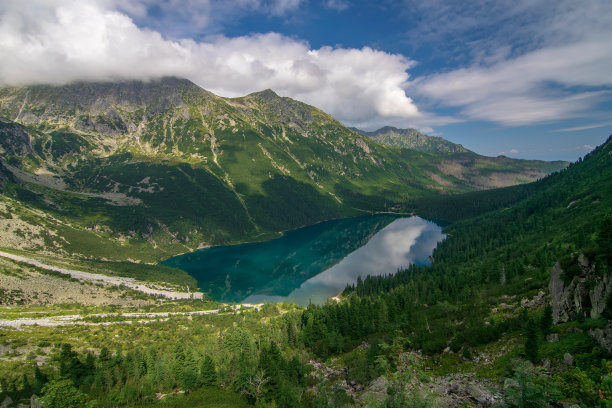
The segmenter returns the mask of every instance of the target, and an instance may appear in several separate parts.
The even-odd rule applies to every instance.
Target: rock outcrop
[[[580,314],[594,318],[600,317],[606,308],[606,298],[612,291],[612,274],[608,273],[602,276],[596,272],[595,266],[588,261],[584,254],[580,254],[575,262],[581,273],[572,277],[570,281],[564,280],[564,272],[560,264],[556,263],[551,272],[549,287],[553,312],[553,323],[561,323],[573,320]]]
[[[610,353],[612,353],[612,324],[609,323],[604,329],[598,328],[592,329],[588,331],[588,334],[596,340],[600,346]]]

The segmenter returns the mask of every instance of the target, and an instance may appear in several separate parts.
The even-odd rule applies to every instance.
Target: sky
[[[221,96],[239,96],[269,88],[282,95],[317,106],[348,125],[371,131],[386,125],[418,129],[428,134],[441,136],[483,155],[534,159],[575,161],[612,135],[612,0],[380,0],[376,1],[334,0],[4,0],[0,1],[0,85],[16,85],[39,83],[65,83],[78,80],[152,79],[168,75],[183,77]]]

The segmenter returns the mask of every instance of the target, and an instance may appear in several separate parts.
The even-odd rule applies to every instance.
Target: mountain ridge
[[[171,77],[147,82],[135,81],[95,83],[75,83],[62,86],[42,85],[0,89],[0,133],[4,134],[2,164],[20,183],[5,178],[5,198],[12,209],[25,203],[22,216],[45,223],[36,214],[44,213],[73,227],[84,242],[107,237],[116,255],[125,260],[128,246],[141,248],[129,257],[150,261],[204,246],[269,238],[282,231],[318,221],[401,207],[403,202],[429,194],[461,192],[534,180],[563,166],[557,163],[506,161],[501,165],[487,158],[463,154],[436,154],[383,146],[347,128],[331,116],[317,108],[267,90],[236,98],[221,98],[184,79]],[[73,238],[68,245],[50,236],[45,237],[60,249],[77,250]],[[98,256],[102,253],[78,245],[77,255]],[[61,229],[55,220],[49,230]]]
[[[385,145],[409,148],[424,152],[473,153],[461,145],[453,143],[441,137],[435,136],[430,136],[420,132],[418,130],[411,128],[404,129],[391,126],[385,126],[377,130],[371,132],[365,131],[355,128],[351,129],[380,143]]]

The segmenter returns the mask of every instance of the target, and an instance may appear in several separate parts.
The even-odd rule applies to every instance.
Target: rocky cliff
[[[571,274],[563,270],[558,261],[552,269],[549,287],[553,311],[553,323],[564,323],[575,319],[580,315],[595,318],[601,317],[607,306],[607,299],[612,291],[612,272],[602,273],[598,271],[595,264],[589,261],[585,254],[581,253],[571,259],[571,264],[565,269],[574,269]]]

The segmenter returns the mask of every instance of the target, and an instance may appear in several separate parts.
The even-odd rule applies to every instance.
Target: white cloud
[[[516,154],[520,152],[518,150],[513,148],[514,149],[512,149],[508,152],[511,154]]]
[[[583,147],[584,149],[591,150],[595,149],[595,147],[591,145],[587,144],[586,143]]]
[[[263,18],[287,18],[299,10],[305,0],[97,0],[106,6],[119,10],[135,20],[137,25],[147,27],[155,30],[170,38],[181,38],[211,34],[222,32],[223,27],[226,23],[238,21],[246,15],[257,15]]]
[[[583,91],[575,93],[567,93],[564,88],[575,87],[612,87],[612,42],[600,39],[564,46],[551,47],[531,52],[516,58],[499,62],[491,66],[476,66],[431,76],[414,84],[421,93],[445,105],[462,107],[465,115],[473,119],[491,120],[509,125],[529,124],[571,117],[584,112],[589,109],[606,96],[606,92]]]
[[[601,123],[594,123],[580,126],[564,128],[556,130],[556,132],[573,132],[577,131],[593,129],[607,126],[612,125],[612,122],[608,121]]]
[[[387,53],[369,48],[351,49],[326,47],[311,49],[307,43],[272,33],[233,38],[218,36],[199,42],[188,39],[172,41],[153,30],[139,28],[129,16],[115,8],[115,0],[52,1],[34,0],[28,2],[8,0],[0,4],[0,83],[17,85],[42,82],[61,83],[77,80],[145,79],[168,75],[184,76],[206,89],[224,96],[237,96],[271,87],[282,95],[296,98],[312,104],[349,123],[363,123],[376,118],[419,118],[420,112],[404,91],[409,79],[406,70],[413,65],[412,61],[400,55]],[[278,7],[278,12],[300,4],[297,0],[279,1],[266,3]],[[145,13],[139,1],[127,3],[134,14]]]
[[[428,22],[432,36],[439,40],[451,34],[473,32],[483,20],[489,14],[495,22],[501,19],[500,29],[490,29],[490,38],[484,36],[471,44],[472,61],[468,66],[440,74],[434,74],[413,82],[413,90],[441,105],[459,107],[464,118],[492,121],[507,125],[529,125],[580,116],[596,107],[598,103],[609,98],[608,92],[612,85],[612,25],[612,2],[605,0],[595,0],[578,4],[574,1],[562,0],[555,2],[529,0],[525,1],[496,3],[499,12],[493,13],[482,5],[470,1],[470,15],[464,14],[454,21],[449,21],[450,28],[441,22],[449,15],[448,2],[436,3],[441,12],[438,18]],[[516,19],[518,24],[507,24]],[[465,40],[465,35],[456,36]]]
[[[270,12],[274,15],[280,16],[284,15],[288,12],[294,10],[298,8],[302,2],[302,0],[273,0],[267,7]]]
[[[348,1],[342,0],[327,0],[325,4],[326,8],[334,9],[338,11],[343,11],[349,8],[349,4]]]

